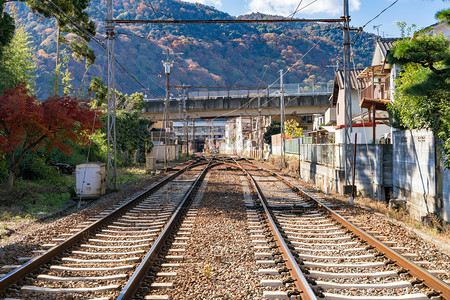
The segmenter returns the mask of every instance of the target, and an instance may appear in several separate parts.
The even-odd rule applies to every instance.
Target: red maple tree
[[[66,154],[70,154],[72,149],[65,141],[72,141],[82,145],[88,143],[91,131],[100,129],[102,124],[95,119],[101,116],[100,110],[90,108],[90,99],[83,99],[66,95],[51,97],[42,102],[33,95],[29,95],[29,90],[21,82],[13,89],[8,89],[0,97],[0,153],[4,153],[9,165],[9,176],[8,185],[13,185],[15,173],[20,160],[30,151],[45,146],[48,152],[57,147]]]

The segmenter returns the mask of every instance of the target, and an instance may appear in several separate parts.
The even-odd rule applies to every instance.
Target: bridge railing
[[[280,90],[278,86],[273,86],[269,88],[251,89],[239,89],[217,90],[207,90],[189,91],[188,96],[189,99],[209,99],[232,98],[248,98],[260,96],[263,97],[275,97],[279,96]],[[287,84],[284,86],[285,96],[313,95],[328,94],[332,92],[331,88],[316,88],[308,86],[304,86],[299,84]]]
[[[242,89],[238,88],[230,89],[212,90],[208,89],[196,90],[188,90],[188,99],[211,99],[234,98],[251,98],[260,96],[263,97],[278,97],[280,93],[280,87],[275,85],[269,88],[262,87],[258,89]],[[285,96],[315,95],[332,94],[332,86],[324,87],[305,86],[304,84],[285,84],[284,86]],[[144,99],[147,101],[161,100],[163,99]]]

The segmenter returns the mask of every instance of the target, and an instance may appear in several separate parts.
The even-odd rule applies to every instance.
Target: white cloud
[[[206,5],[214,6],[216,8],[220,8],[222,5],[222,1],[220,0],[183,0],[186,2],[196,3],[200,3]]]
[[[249,10],[252,12],[257,12],[269,14],[273,14],[287,16],[294,12],[300,0],[250,0],[248,6]],[[319,0],[313,3],[314,0],[302,1],[300,8],[296,15],[298,17],[305,14],[311,14],[322,13],[334,16],[341,16],[343,13],[343,7],[342,0]],[[360,0],[350,0],[350,10],[354,11],[359,9],[361,4]],[[307,6],[309,2],[313,4]],[[301,8],[306,6],[308,7],[301,9]]]

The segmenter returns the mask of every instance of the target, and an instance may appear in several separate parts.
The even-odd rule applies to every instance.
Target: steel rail
[[[144,258],[116,299],[117,300],[131,299],[139,287],[140,284],[147,274],[153,262],[169,236],[173,228],[181,218],[184,210],[189,204],[192,198],[193,192],[201,183],[205,175],[207,170],[214,166],[218,165],[221,163],[211,164],[212,160],[211,160],[187,192],[183,199],[157,239],[154,243],[149,251]]]
[[[119,207],[109,214],[80,231],[59,244],[51,248],[42,254],[36,257],[2,277],[0,280],[0,291],[3,292],[12,284],[24,278],[28,274],[34,271],[44,264],[48,262],[65,251],[67,249],[84,239],[89,235],[93,233],[98,229],[116,218],[133,206],[139,201],[156,191],[164,185],[181,174],[188,169],[196,166],[206,164],[204,163],[195,163],[190,165],[186,166],[175,173],[166,177],[146,190],[140,193]]]
[[[249,173],[249,172],[236,161],[234,162],[239,166],[250,180],[253,186],[257,193],[259,199],[266,214],[268,221],[270,229],[275,238],[275,242],[280,249],[281,254],[287,266],[290,270],[291,276],[295,279],[294,283],[300,293],[301,299],[306,300],[312,300],[317,298],[314,292],[297,263],[283,237],[278,229],[276,224],[266,204],[267,201],[260,188],[253,177]]]
[[[321,202],[279,174],[271,170],[260,167],[259,168],[277,177],[297,192],[309,199],[316,202],[319,206],[324,208],[327,213],[346,228],[390,259],[394,261],[400,267],[407,271],[411,275],[417,277],[424,284],[438,293],[445,299],[450,299],[450,286],[435,276],[384,244],[368,233],[354,225],[349,221],[326,205]],[[251,165],[255,166],[254,164],[250,163]]]

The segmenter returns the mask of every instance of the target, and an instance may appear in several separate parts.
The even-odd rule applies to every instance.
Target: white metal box
[[[106,176],[105,163],[92,162],[90,163],[80,164],[76,166],[76,193],[78,197],[85,198],[97,198],[105,194],[106,180]]]

